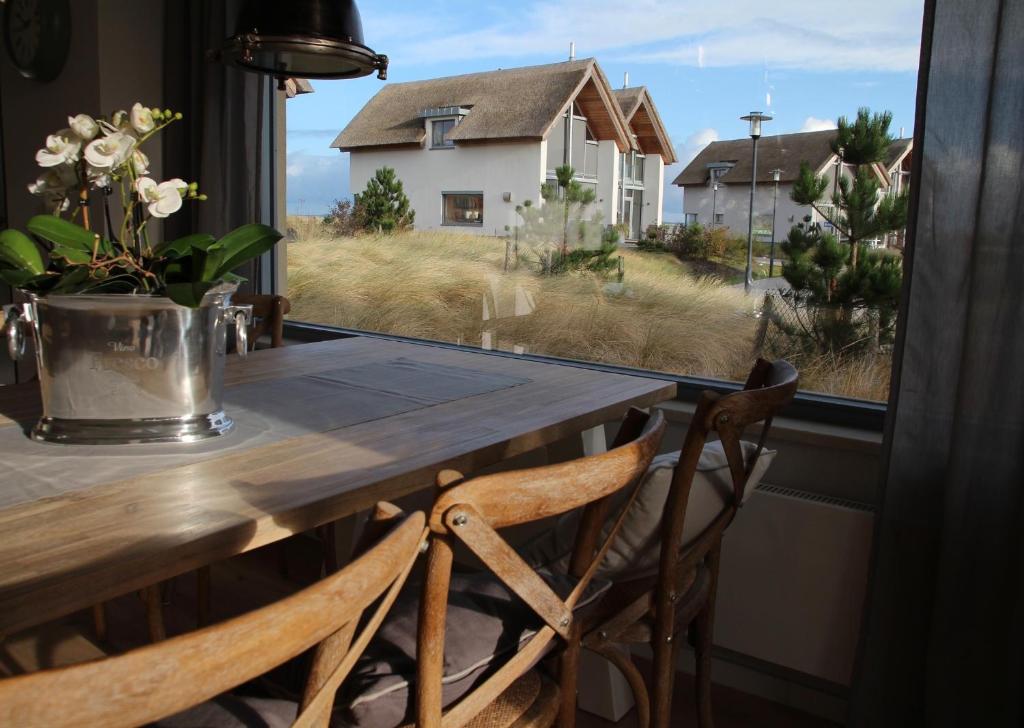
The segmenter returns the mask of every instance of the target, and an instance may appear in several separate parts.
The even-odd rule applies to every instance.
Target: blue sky
[[[428,0],[373,3],[361,3],[365,40],[377,52],[390,56],[389,83],[566,60],[570,41],[575,41],[577,58],[596,57],[614,87],[622,85],[624,71],[629,73],[631,86],[647,85],[682,162],[666,170],[669,181],[707,142],[745,136],[747,124],[738,118],[756,108],[776,117],[765,128],[765,135],[828,128],[841,115],[853,115],[860,106],[893,111],[892,133],[912,134],[923,0],[721,0],[711,3],[688,0],[555,0],[514,3],[479,0],[471,4]],[[384,83],[372,77],[347,81],[313,81],[315,93],[288,100],[287,202],[290,214],[323,214],[334,199],[348,198],[348,156],[328,147],[336,135]],[[665,218],[680,219],[683,199],[680,189],[666,186]]]

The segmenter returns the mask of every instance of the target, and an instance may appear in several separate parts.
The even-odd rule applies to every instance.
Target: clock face
[[[67,57],[70,40],[70,8],[68,0],[6,0],[4,14],[4,30],[7,49],[11,60],[22,75],[41,81],[51,80],[59,74]]]

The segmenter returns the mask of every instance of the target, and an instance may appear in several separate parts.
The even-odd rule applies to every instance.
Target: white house
[[[758,144],[757,180],[754,207],[754,235],[764,240],[783,240],[793,225],[810,214],[812,221],[828,225],[812,207],[796,205],[790,198],[793,184],[798,176],[801,162],[806,161],[817,174],[829,180],[830,184],[826,194],[831,197],[838,171],[846,178],[852,178],[853,166],[844,164],[830,146],[838,133],[834,130],[761,137]],[[746,236],[749,223],[752,147],[751,138],[713,142],[703,149],[674,180],[673,184],[683,188],[685,222],[728,228],[736,235]],[[884,193],[897,194],[908,188],[913,140],[900,138],[891,144],[885,161],[870,166]],[[779,170],[778,186],[773,180],[773,170]]]
[[[422,229],[458,228],[490,235],[499,234],[520,222],[514,208],[528,199],[539,205],[541,185],[553,179],[556,166],[572,164],[580,183],[594,187],[605,223],[628,222],[634,239],[649,225],[662,222],[664,165],[675,161],[673,148],[648,91],[642,87],[613,90],[594,59],[582,60],[386,85],[367,103],[331,145],[351,155],[350,190],[359,192],[379,167],[394,167],[415,212],[415,227]]]

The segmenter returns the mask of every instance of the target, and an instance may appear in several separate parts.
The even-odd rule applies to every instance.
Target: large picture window
[[[911,187],[917,66],[923,0],[894,0],[868,19],[874,33],[860,34],[825,21],[810,0],[798,0],[773,10],[792,42],[764,47],[756,33],[707,47],[704,64],[688,65],[689,55],[671,51],[698,43],[677,2],[655,0],[666,19],[655,40],[642,19],[625,16],[627,47],[590,31],[592,11],[566,6],[564,23],[581,28],[595,57],[566,63],[523,44],[486,42],[487,58],[462,56],[496,33],[527,35],[535,31],[528,14],[508,14],[497,0],[480,0],[466,28],[425,22],[419,40],[398,36],[389,50],[394,72],[388,81],[311,81],[313,91],[286,100],[287,158],[279,163],[287,185],[287,272],[280,290],[291,300],[291,319],[307,323],[660,373],[675,377],[738,381],[758,356],[789,359],[800,371],[803,391],[833,397],[831,407],[878,413],[888,394],[906,237],[896,214],[882,214],[896,229],[850,229],[850,220],[875,220],[870,191],[887,207]],[[839,134],[859,134],[861,107],[870,109],[871,143],[846,142],[846,148],[871,149],[872,159],[838,158]],[[744,98],[764,100],[755,176],[752,143]],[[818,200],[797,202],[801,165],[814,171]],[[806,38],[828,34],[834,54],[807,54]],[[631,68],[632,81],[618,82],[622,56],[652,58]],[[708,38],[731,37],[735,29],[711,15]],[[569,161],[575,178],[560,187],[555,171]],[[864,44],[864,38],[885,38],[885,50]],[[745,286],[751,222],[751,283]],[[458,153],[436,154],[450,148],[458,124]],[[739,0],[724,0],[727,13],[739,10]],[[853,190],[858,174],[871,185]],[[838,208],[832,200],[851,189]]]
[[[484,221],[483,212],[483,193],[469,193],[459,192],[457,193],[446,193],[442,195],[443,203],[443,225],[451,225],[482,226]]]

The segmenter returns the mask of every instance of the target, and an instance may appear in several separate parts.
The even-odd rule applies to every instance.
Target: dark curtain
[[[1024,726],[1024,290],[1024,0],[931,0],[927,6],[915,149],[916,200],[903,320],[887,431],[884,485],[859,671],[852,702],[852,726]]]
[[[269,221],[270,153],[268,121],[271,115],[268,78],[217,62],[212,55],[232,33],[240,2],[236,0],[176,0],[165,4],[165,104],[186,117],[165,136],[164,177],[196,181],[210,201],[186,206],[182,213],[168,219],[164,234],[169,238],[205,231],[217,237],[244,223]],[[258,279],[258,264],[240,272],[251,280]]]

